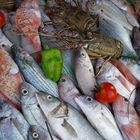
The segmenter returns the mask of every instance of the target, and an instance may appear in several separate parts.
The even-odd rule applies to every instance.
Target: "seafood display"
[[[140,24],[140,0],[0,0],[0,140],[114,140],[140,140]]]

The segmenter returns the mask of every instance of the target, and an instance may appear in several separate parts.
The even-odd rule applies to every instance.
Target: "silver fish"
[[[129,58],[121,58],[120,60],[129,70],[134,76],[139,82],[140,80],[140,65],[138,65],[136,61]]]
[[[34,60],[26,51],[21,48],[13,48],[14,56],[15,56],[15,60],[21,71],[26,81],[33,85],[36,88],[40,91],[46,92],[55,96],[58,97],[58,88],[56,83],[45,77],[40,67],[39,66]]]
[[[125,28],[131,31],[132,31],[133,27],[133,25],[131,25],[131,22],[130,24],[125,14],[123,14],[123,12],[115,5],[110,1],[108,0],[90,0],[88,4],[88,8],[90,13],[93,14],[99,14],[100,16],[108,21],[112,21],[115,25],[116,23],[121,25]],[[139,27],[139,26],[137,23],[135,26]]]
[[[80,113],[70,106],[66,104],[63,102],[61,102],[56,98],[50,95],[46,95],[42,93],[38,93],[40,94],[37,94],[37,99],[41,108],[45,115],[51,128],[52,128],[54,135],[59,137],[60,139],[67,140],[85,140],[83,139],[90,140],[101,140],[103,139],[92,127],[89,123]]]
[[[104,60],[103,59],[99,59],[96,66],[97,72],[99,68],[103,65],[103,67],[98,76],[97,79],[98,84],[100,84],[104,82],[108,82],[112,83],[115,87],[118,93],[119,94],[126,98],[126,99],[130,100],[130,101],[133,105],[134,101],[136,92],[136,88],[135,85],[134,85],[127,80],[123,75],[114,65],[109,62],[104,63]]]
[[[113,103],[113,109],[116,121],[122,133],[124,140],[139,140],[140,138],[140,119],[137,114],[133,106],[129,101],[122,97],[123,96],[118,95],[118,96],[117,100]]]
[[[82,46],[81,48],[77,49],[77,51],[75,57],[75,74],[78,84],[80,88],[84,94],[92,97],[94,96],[93,93],[93,91],[96,85],[95,75],[94,74],[94,70],[91,62],[89,57],[87,53]]]
[[[122,26],[118,24],[114,24],[114,22],[109,21],[105,20],[102,18],[100,18],[100,23],[99,21],[100,27],[100,33],[106,35],[110,36],[116,39],[117,40],[118,40],[122,43],[124,47],[124,51],[123,56],[132,57],[136,58],[137,56],[137,55],[132,45],[132,43],[130,37],[130,33]]]
[[[140,118],[140,90],[139,86],[136,90],[137,93],[136,96],[134,104],[135,109],[137,112]]]
[[[10,105],[6,103],[1,100],[0,101],[0,140],[27,140],[28,131],[29,129],[29,125],[20,112]]]
[[[62,75],[58,84],[59,94],[60,98],[71,105],[79,111],[81,111],[81,109],[77,105],[74,100],[74,99],[76,96],[80,96],[81,94],[78,89],[77,89],[73,83],[68,77],[69,76],[63,75]]]
[[[115,140],[123,140],[123,139],[112,114],[106,106],[102,104],[90,97],[86,96],[78,96],[80,97],[76,97],[75,100],[78,105],[82,110],[83,112],[86,116],[89,121],[92,125],[99,133],[101,135],[107,140],[113,140],[111,139],[115,138]]]

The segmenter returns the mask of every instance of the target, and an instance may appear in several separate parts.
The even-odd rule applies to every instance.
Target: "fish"
[[[15,21],[16,27],[19,32],[23,33],[25,37],[30,44],[31,48],[27,50],[31,50],[30,49],[32,50],[32,54],[37,52],[41,51],[41,45],[40,38],[38,33],[38,29],[41,24],[41,15],[39,9],[39,0],[24,0],[21,4],[19,8],[16,11],[16,19]]]
[[[133,46],[137,54],[139,59],[140,59],[140,28],[134,27],[133,30],[132,36]]]
[[[105,20],[106,19],[100,18],[99,20],[100,32],[101,34],[110,36],[114,38],[122,43],[124,47],[123,55],[122,56],[131,58],[136,59],[137,59],[137,55],[133,47],[130,36],[131,35],[130,32],[127,31],[124,27],[119,24],[114,24],[114,22]]]
[[[81,112],[81,110],[77,104],[75,103],[74,99],[76,96],[80,96],[81,94],[79,90],[78,90],[74,84],[69,78],[68,76],[63,74],[60,79],[58,83],[58,85],[59,95],[62,100],[68,103],[78,110],[79,111]]]
[[[139,82],[135,76],[134,77],[133,72],[132,74],[128,67],[121,62],[121,57],[120,60],[115,59],[111,60],[111,64],[113,64],[124,76],[129,82],[136,86],[140,83]]]
[[[28,140],[50,140],[50,138],[48,138],[49,132],[46,131],[46,130],[39,126],[35,125],[31,125],[29,131]],[[51,140],[61,140],[57,138],[58,137],[52,136]]]
[[[118,95],[117,99],[113,104],[113,109],[116,121],[122,133],[123,138],[126,140],[139,140],[140,138],[140,119],[137,114],[132,104],[126,99],[120,95]]]
[[[78,48],[75,55],[75,74],[77,82],[79,87],[85,95],[91,96],[92,97],[94,96],[93,93],[94,88],[95,90],[96,83],[94,71],[92,64],[89,57],[87,53],[83,47],[79,48]]]
[[[31,84],[40,91],[42,91],[48,93],[57,97],[59,97],[58,94],[58,88],[56,83],[49,79],[45,77],[45,76],[38,64],[37,64],[31,55],[29,55],[29,53],[22,48],[21,47],[19,48],[13,47],[12,50],[14,58],[16,62],[19,67],[19,68],[25,79],[25,80]]]
[[[13,44],[5,35],[1,29],[0,30],[0,46],[6,47],[5,48],[6,50],[10,52],[11,50],[11,48]]]
[[[126,66],[136,79],[140,82],[140,75],[139,70],[140,72],[140,65],[136,62],[138,61],[128,58],[123,58],[123,57],[120,59],[121,63],[122,63]]]
[[[9,104],[8,104],[2,100],[0,98],[0,139],[3,140],[9,140],[10,137],[10,140],[27,140],[28,131],[29,129],[29,125],[27,121],[25,120],[23,115],[17,110]]]
[[[134,107],[136,111],[140,118],[140,87],[137,87],[136,91],[136,95],[134,103]]]
[[[75,101],[82,110],[85,115],[91,124],[98,132],[104,139],[109,140],[113,140],[111,139],[115,138],[115,140],[123,140],[123,139],[120,132],[118,127],[112,114],[108,108],[104,105],[99,102],[88,96],[79,96],[74,98]]]
[[[89,0],[88,7],[89,11],[92,15],[96,14],[100,15],[100,16],[108,21],[112,21],[115,24],[119,24],[126,29],[132,31],[133,27],[133,25],[131,24],[127,18],[127,16],[115,5],[110,1],[106,0],[100,0],[92,1],[94,0]],[[136,22],[138,24],[134,25],[135,26],[140,27],[138,26],[140,25]]]
[[[43,133],[47,134],[47,136],[45,135],[47,140],[51,140],[51,136],[50,136],[48,128],[46,125],[46,120],[43,115],[36,98],[36,93],[37,95],[39,91],[34,87],[30,84],[26,82],[23,82],[21,85],[20,89],[21,101],[21,106],[23,114],[28,122],[31,126],[35,126],[35,128],[43,130]],[[41,137],[40,135],[39,137]],[[39,132],[40,134],[40,131]]]
[[[124,76],[114,65],[109,62],[104,62],[104,60],[103,59],[99,59],[97,62],[96,66],[96,70],[98,73],[98,69],[101,67],[103,67],[98,75],[96,79],[98,84],[100,84],[104,82],[109,82],[113,84],[117,91],[117,93],[121,95],[127,99],[133,104],[134,102],[136,91],[136,86],[129,82]]]
[[[103,139],[90,124],[79,112],[72,107],[67,104],[66,104],[63,102],[61,102],[56,98],[48,94],[48,95],[45,94],[41,92],[40,93],[36,95],[39,103],[40,107],[44,113],[47,119],[49,124],[52,129],[54,135],[58,137],[59,139],[74,140],[80,139],[93,140],[101,140]]]
[[[22,75],[21,74],[17,65],[13,60],[9,54],[4,48],[5,47],[0,46],[0,98],[8,102],[18,108],[20,108],[20,100],[19,89],[20,85],[23,81]]]

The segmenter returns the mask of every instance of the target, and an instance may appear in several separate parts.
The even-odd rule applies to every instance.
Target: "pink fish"
[[[118,95],[117,99],[113,104],[113,109],[116,120],[117,123],[120,129],[125,140],[140,140],[140,119],[137,114],[132,104],[126,100],[125,99],[125,98],[119,95]]]
[[[26,38],[32,45],[30,49],[31,50],[33,51],[30,53],[35,53],[41,51],[41,44],[38,32],[38,29],[41,24],[41,15],[39,9],[39,1],[37,0],[24,0],[21,4],[21,6],[17,9],[16,14],[16,28],[25,35]]]
[[[10,56],[1,45],[0,47],[0,98],[1,98],[18,108],[20,107],[19,104],[20,106],[19,97],[19,87],[20,85],[23,81],[21,76],[19,72],[19,70],[16,64]]]

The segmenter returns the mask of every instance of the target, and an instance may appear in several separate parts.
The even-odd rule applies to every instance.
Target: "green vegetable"
[[[43,71],[45,75],[45,76],[49,78],[55,82],[57,82],[60,78],[62,71],[63,63],[63,59],[62,54],[60,50],[56,48],[51,48],[47,49],[41,52],[42,58],[41,64]]]

